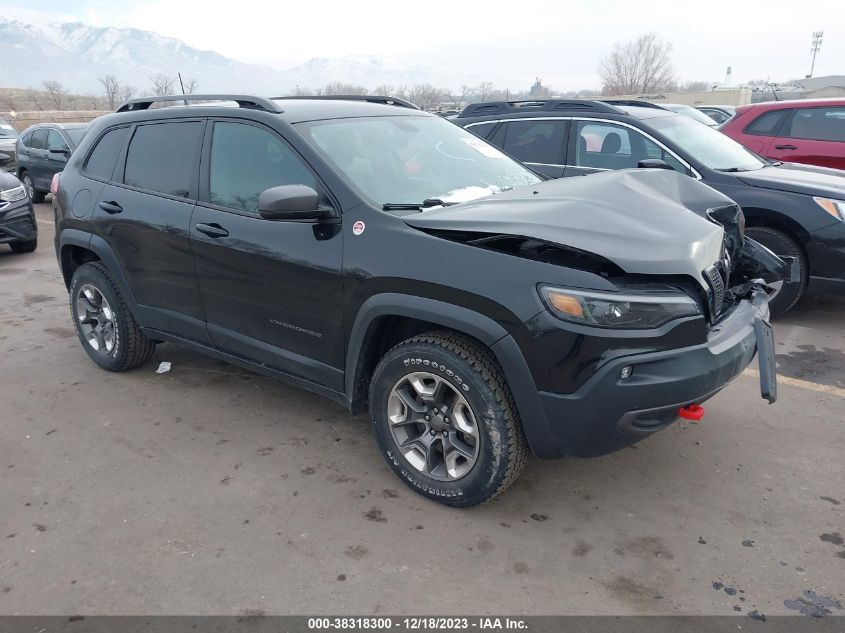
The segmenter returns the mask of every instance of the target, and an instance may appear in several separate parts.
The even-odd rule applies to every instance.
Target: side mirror
[[[317,220],[328,216],[332,211],[320,207],[318,193],[311,187],[304,185],[282,185],[265,190],[259,196],[258,202],[259,212],[262,218],[270,220]]]
[[[661,169],[674,170],[674,168],[662,159],[645,159],[638,162],[638,168],[655,169]]]
[[[64,157],[69,157],[71,151],[67,147],[61,146],[50,146],[47,151],[52,154],[60,154],[66,156]]]

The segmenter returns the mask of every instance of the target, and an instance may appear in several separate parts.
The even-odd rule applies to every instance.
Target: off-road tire
[[[422,496],[453,507],[469,507],[488,501],[502,492],[516,480],[524,468],[528,452],[527,444],[512,395],[501,369],[489,350],[472,339],[451,331],[434,331],[410,338],[390,349],[379,362],[372,377],[369,396],[371,417],[378,445],[388,464],[406,485]],[[393,389],[403,377],[417,372],[433,374],[460,393],[469,405],[478,430],[478,450],[476,460],[470,471],[455,481],[443,481],[430,477],[411,464],[399,449],[393,434],[388,416],[388,402]]]
[[[31,201],[34,203],[40,203],[44,201],[46,196],[46,192],[40,192],[36,190],[31,176],[25,169],[21,174],[20,178],[26,189],[27,193],[31,193]]]
[[[155,343],[143,334],[125,302],[117,286],[112,280],[106,267],[101,262],[91,262],[78,267],[73,275],[70,286],[70,306],[71,316],[81,344],[92,360],[101,368],[117,372],[130,370],[143,364],[151,358],[155,349]],[[110,353],[102,353],[92,348],[83,332],[77,307],[77,298],[81,288],[86,285],[94,286],[107,301],[113,315],[114,329],[114,346]]]
[[[801,246],[792,237],[777,229],[759,226],[761,227],[747,227],[744,234],[765,246],[777,255],[798,258],[800,274],[800,281],[796,282],[785,281],[777,295],[770,299],[769,306],[772,317],[779,316],[793,307],[802,297],[809,279],[809,274],[807,258]]]
[[[13,253],[20,254],[26,253],[30,253],[36,250],[37,246],[37,239],[32,241],[20,242],[11,242],[9,245]]]

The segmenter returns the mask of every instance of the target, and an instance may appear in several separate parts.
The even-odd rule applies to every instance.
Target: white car
[[[16,142],[19,136],[16,130],[11,125],[0,119],[0,152],[13,158],[15,155]]]

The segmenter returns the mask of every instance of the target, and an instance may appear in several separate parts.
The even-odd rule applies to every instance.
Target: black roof
[[[640,119],[645,119],[663,116],[674,116],[675,113],[657,104],[642,101],[628,100],[581,100],[549,99],[545,100],[515,101],[500,101],[472,104],[467,106],[454,120],[465,126],[467,121],[456,121],[460,119],[477,119],[481,121],[502,116],[519,118],[546,117],[556,115],[562,116],[570,114],[617,117],[631,116]]]

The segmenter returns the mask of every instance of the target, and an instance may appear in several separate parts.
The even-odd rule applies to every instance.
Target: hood
[[[841,199],[845,199],[845,171],[834,169],[789,163],[785,163],[778,166],[770,166],[750,172],[739,172],[738,177],[740,181],[752,186],[788,192]]]
[[[721,226],[707,219],[707,210],[737,206],[733,201],[698,181],[673,171],[641,169],[605,172],[588,176],[553,180],[501,193],[472,202],[429,210],[403,218],[408,225],[422,230],[473,233],[527,237],[599,255],[620,267],[625,272],[638,274],[689,275],[706,287],[701,271],[720,260],[725,232]]]
[[[5,190],[11,188],[18,187],[21,183],[16,176],[11,173],[4,171],[0,166],[0,190]]]

